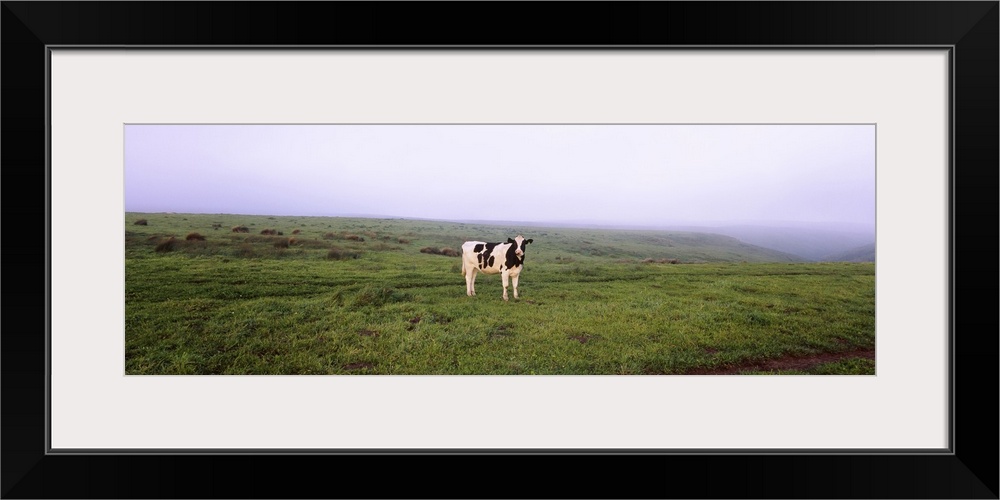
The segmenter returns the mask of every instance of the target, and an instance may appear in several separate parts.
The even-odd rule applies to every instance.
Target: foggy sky
[[[875,227],[875,125],[125,125],[125,211],[309,216],[370,215],[451,220],[487,220],[648,225],[720,223],[835,222]]]

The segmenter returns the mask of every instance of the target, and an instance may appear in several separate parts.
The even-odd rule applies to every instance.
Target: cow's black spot
[[[481,252],[483,250],[484,246],[484,244],[476,244],[474,247],[473,251],[477,253]]]
[[[493,266],[495,261],[495,257],[492,255],[488,258],[487,267],[491,267]]]
[[[521,257],[516,256],[516,251],[517,245],[513,244],[508,247],[506,254],[506,260],[505,264],[508,269],[512,269],[520,265],[523,261],[523,252]]]

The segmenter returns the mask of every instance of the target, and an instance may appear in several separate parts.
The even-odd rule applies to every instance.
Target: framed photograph
[[[415,463],[447,464],[481,477],[483,466],[534,464],[526,478],[541,480],[561,465],[613,468],[615,479],[549,484],[527,496],[684,497],[885,497],[998,498],[996,431],[975,422],[995,422],[996,317],[957,303],[995,287],[995,274],[968,269],[995,256],[997,153],[997,3],[650,3],[572,8],[602,26],[636,25],[605,40],[571,26],[565,33],[528,23],[540,41],[500,36],[508,16],[557,19],[533,6],[489,17],[477,30],[443,30],[440,40],[406,21],[454,10],[439,4],[4,2],[4,165],[19,191],[44,190],[44,202],[8,203],[9,234],[24,235],[41,213],[46,237],[17,239],[45,257],[38,292],[8,300],[8,311],[38,311],[44,329],[9,328],[4,337],[4,497],[303,497],[317,482],[289,485],[285,478],[308,461],[351,475],[376,468],[399,481],[338,486],[329,496],[411,497],[459,493],[444,486],[421,486]],[[249,461],[276,474],[248,483],[231,474]],[[525,496],[520,478],[470,496]],[[686,21],[714,19],[695,34]],[[623,487],[622,472],[641,476]]]
[[[683,124],[627,123],[595,124],[383,123],[221,124],[129,123],[124,125],[125,276],[121,296],[125,297],[125,375],[454,375],[458,376],[759,375],[876,375],[876,124]],[[455,53],[406,53],[398,60],[388,51],[370,54],[370,60],[387,68],[414,60],[443,74],[469,62]],[[511,52],[477,56],[489,66],[564,59],[565,55],[531,55],[518,63]],[[651,54],[632,67],[683,67],[686,58]],[[315,53],[306,66],[336,68],[359,58]],[[580,51],[573,55],[589,70],[617,59]],[[943,192],[922,195],[927,206],[944,205]],[[761,65],[776,58],[760,53]]]

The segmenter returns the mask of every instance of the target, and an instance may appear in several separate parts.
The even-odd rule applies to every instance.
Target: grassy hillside
[[[874,265],[795,263],[786,255],[756,248],[726,237],[688,233],[511,227],[398,220],[128,213],[125,217],[125,362],[127,374],[594,374],[809,373],[874,374]],[[467,297],[459,259],[450,252],[467,239],[500,241],[520,233],[532,238],[520,283],[521,299],[502,302],[500,276],[479,275],[476,297]]]
[[[687,228],[689,230],[730,236],[750,244],[772,249],[794,255],[798,259],[810,261],[826,261],[828,256],[841,254],[874,242],[875,237],[874,230],[867,231],[853,227],[831,227],[798,225],[780,226],[727,225],[715,227]]]
[[[821,260],[829,262],[876,262],[876,247],[875,243],[871,243],[842,252],[825,256]]]
[[[126,215],[126,240],[131,243],[152,242],[149,238],[175,238],[182,240],[193,231],[205,237],[205,243],[181,247],[183,251],[200,254],[232,254],[238,256],[253,250],[244,249],[246,243],[260,243],[253,236],[265,236],[268,242],[279,243],[278,235],[260,235],[265,229],[280,232],[284,239],[297,238],[285,251],[264,251],[266,255],[300,255],[314,253],[336,244],[359,251],[372,250],[374,243],[382,243],[375,250],[384,250],[386,244],[401,250],[399,240],[407,240],[406,246],[449,248],[458,249],[465,240],[502,241],[521,233],[534,240],[531,262],[576,259],[674,260],[687,263],[724,262],[794,262],[803,260],[793,255],[745,243],[732,237],[698,232],[619,230],[531,227],[396,219],[254,216],[189,214],[130,214]],[[248,233],[232,233],[234,226],[246,226]],[[365,245],[347,236],[366,238]],[[148,225],[134,225],[136,220],[145,220]]]

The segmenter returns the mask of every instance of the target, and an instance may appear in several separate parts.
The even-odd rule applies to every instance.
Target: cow
[[[465,276],[468,296],[475,296],[475,286],[476,272],[482,272],[486,274],[501,274],[503,286],[503,300],[508,301],[508,278],[512,279],[515,299],[519,298],[518,291],[518,277],[523,268],[524,256],[524,251],[527,244],[532,243],[533,239],[525,239],[522,235],[518,235],[514,238],[508,238],[507,243],[490,243],[479,241],[467,241],[462,246],[462,265],[461,272]]]

